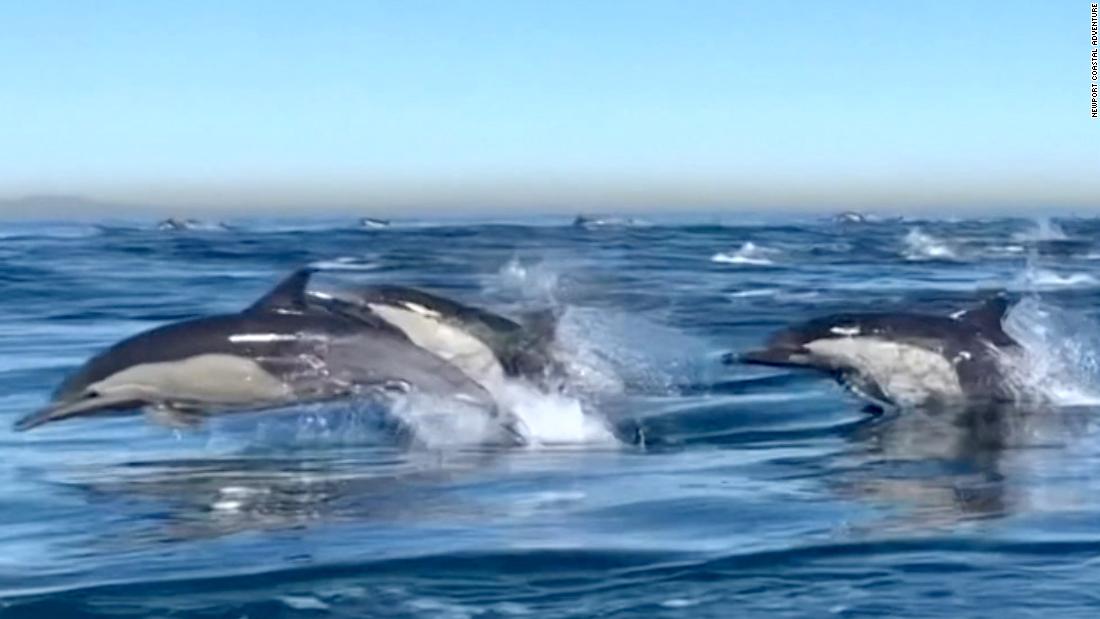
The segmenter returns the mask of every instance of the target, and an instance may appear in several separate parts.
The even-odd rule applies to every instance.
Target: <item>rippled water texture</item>
[[[876,221],[843,223],[813,219],[749,223],[727,216],[674,225],[619,218],[577,227],[551,220],[533,225],[420,223],[358,230],[353,222],[239,222],[230,230],[157,231],[151,224],[8,223],[0,227],[0,613],[5,617],[817,617],[1093,617],[1100,605],[1100,439],[1097,435],[1097,302],[1100,289],[1100,222],[1090,220]],[[11,433],[10,422],[42,404],[62,376],[94,351],[130,334],[168,321],[243,308],[291,268],[310,263],[325,267],[318,288],[360,280],[414,285],[510,315],[553,306],[561,315],[561,342],[584,386],[577,401],[518,398],[539,445],[516,449],[480,448],[475,441],[411,446],[388,433],[379,413],[345,403],[223,418],[196,431],[177,431],[131,417],[58,423],[26,434]],[[903,414],[869,418],[858,401],[826,378],[799,371],[721,365],[722,352],[750,348],[781,325],[830,312],[889,309],[949,313],[1000,287],[1015,293],[1012,327],[1036,358],[1032,379],[1059,404],[1047,411],[999,415]]]

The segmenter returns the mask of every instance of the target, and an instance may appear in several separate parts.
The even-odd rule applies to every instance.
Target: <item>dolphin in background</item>
[[[829,373],[856,394],[876,404],[901,407],[948,406],[980,402],[991,403],[1015,401],[1018,395],[1005,371],[1004,358],[1018,351],[1020,345],[1003,330],[1002,322],[1009,303],[1003,296],[997,296],[976,307],[950,316],[940,316],[911,313],[842,313],[811,320],[773,334],[764,348],[726,358],[749,364],[813,369]]]
[[[110,414],[145,409],[164,421],[184,425],[198,423],[204,416],[236,410],[251,410],[371,394],[416,393],[468,403],[488,413],[514,439],[513,418],[500,412],[488,391],[446,360],[413,344],[401,331],[364,312],[347,313],[344,305],[306,296],[305,290],[313,271],[305,268],[294,273],[242,312],[193,319],[161,326],[123,340],[89,359],[58,387],[49,405],[18,420],[13,428],[22,431],[69,418]]]

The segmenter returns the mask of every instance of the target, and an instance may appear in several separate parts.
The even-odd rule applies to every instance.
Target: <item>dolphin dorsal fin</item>
[[[256,313],[264,312],[287,313],[295,313],[304,311],[306,307],[305,289],[315,269],[309,268],[301,268],[289,275],[245,311]]]
[[[974,328],[975,330],[992,339],[998,344],[1002,343],[1006,340],[1012,342],[1011,338],[1004,332],[1002,322],[1009,307],[1009,301],[1003,293],[991,297],[979,305],[955,315],[956,320]]]

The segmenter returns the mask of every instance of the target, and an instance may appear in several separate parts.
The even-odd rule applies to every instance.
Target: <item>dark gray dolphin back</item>
[[[1010,303],[1004,296],[995,296],[972,308],[957,314],[953,317],[901,312],[842,313],[811,320],[787,330],[782,331],[771,339],[774,343],[786,346],[801,345],[814,340],[831,339],[844,336],[849,332],[864,336],[875,336],[897,341],[938,341],[956,345],[971,344],[980,338],[996,346],[1017,346],[1016,342],[1003,330],[1002,321]]]

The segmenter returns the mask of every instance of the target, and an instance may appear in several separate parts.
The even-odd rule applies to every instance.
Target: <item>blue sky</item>
[[[1100,121],[1089,117],[1089,4],[1075,0],[1044,2],[559,1],[211,2],[132,1],[78,2],[0,2],[0,198],[34,194],[78,194],[106,201],[239,209],[356,206],[393,210],[755,209],[995,209],[1100,207]]]

